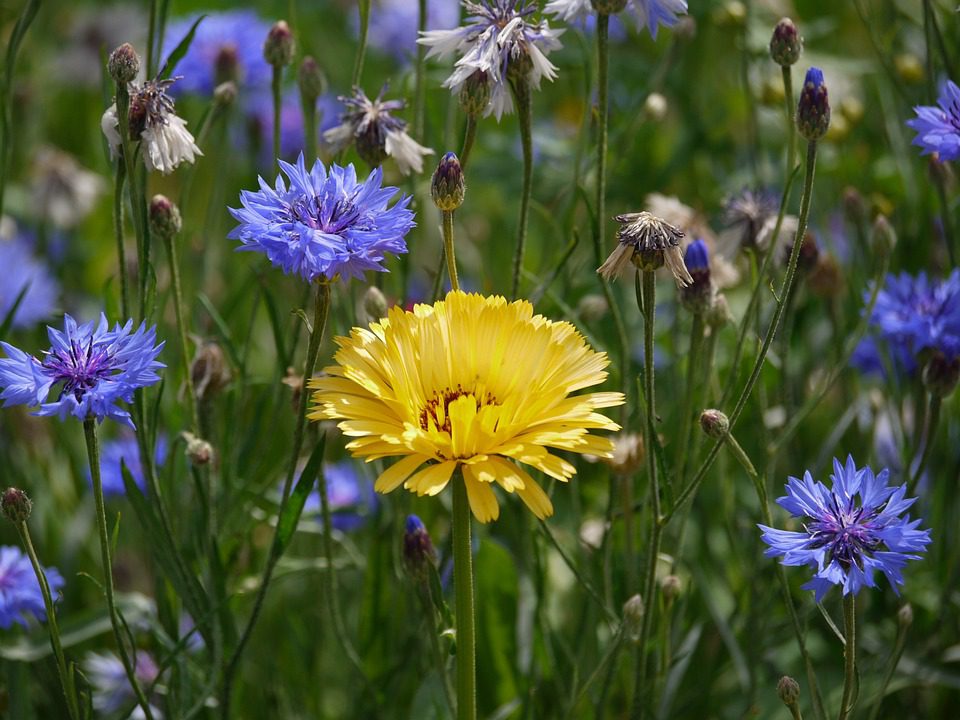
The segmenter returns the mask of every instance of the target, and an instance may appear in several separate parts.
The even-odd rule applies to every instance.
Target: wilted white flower
[[[70,155],[56,149],[47,147],[40,150],[35,161],[31,186],[31,196],[35,205],[35,211],[41,217],[49,220],[55,225],[62,228],[72,227],[82,220],[92,209],[98,197],[104,190],[105,183],[100,176],[84,168]]]
[[[597,271],[604,278],[613,279],[621,275],[628,265],[638,258],[643,260],[643,255],[650,254],[655,256],[656,266],[667,265],[679,286],[684,287],[694,282],[684,263],[681,241],[685,234],[682,230],[649,212],[619,214],[615,219],[622,225],[617,234],[618,245]]]
[[[490,97],[483,115],[494,114],[499,122],[504,112],[512,112],[513,104],[508,85],[510,77],[523,74],[534,89],[538,89],[542,78],[555,79],[557,68],[545,57],[548,53],[561,47],[558,37],[564,31],[550,28],[546,19],[531,23],[529,16],[536,11],[536,6],[525,0],[483,0],[479,2],[464,0],[463,4],[469,15],[466,25],[448,30],[432,30],[421,33],[418,43],[430,47],[427,57],[448,58],[459,52],[461,58],[456,62],[454,72],[443,84],[458,95],[466,79],[478,72],[486,73],[490,86]]]

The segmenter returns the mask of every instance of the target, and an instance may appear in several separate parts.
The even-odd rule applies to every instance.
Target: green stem
[[[516,103],[523,157],[523,177],[520,210],[514,259],[510,298],[514,299],[518,296],[526,242],[530,200],[532,189],[533,161],[532,136],[532,102],[529,78],[525,76],[510,82]]]
[[[303,375],[304,386],[301,391],[288,470],[282,491],[278,518],[283,515],[287,505],[295,476],[305,433],[307,408],[309,396],[306,386],[313,374],[329,312],[331,289],[329,282],[324,276],[317,280],[313,324],[309,340]],[[254,627],[259,617],[275,567],[280,558],[279,543],[273,541],[251,614],[225,671],[221,696],[222,717],[226,720],[230,718],[230,697],[233,683],[243,651],[251,636]],[[279,522],[274,532],[275,538],[280,529]]]
[[[126,170],[126,182],[135,232],[137,237],[137,252],[139,320],[146,320],[146,291],[149,263],[149,232],[145,218],[146,200],[136,174],[136,152],[130,136],[129,117],[129,106],[130,100],[127,85],[123,83],[116,83],[116,102],[118,122],[118,129],[121,139],[121,154]]]
[[[956,254],[955,239],[949,199],[945,182],[944,173],[940,172],[934,172],[935,184],[941,206],[941,219],[943,227],[944,237],[950,263],[951,266],[956,266]]]
[[[271,85],[272,97],[273,121],[272,146],[273,156],[278,173],[280,169],[279,162],[281,153],[280,150],[280,133],[282,101],[281,96],[283,68],[281,65],[273,65]]]
[[[877,720],[883,700],[896,669],[905,647],[906,638],[908,626],[903,623],[899,624],[894,648],[891,653],[888,661],[880,688],[869,715],[869,720]]]
[[[422,143],[424,139],[425,121],[425,65],[426,47],[418,43],[415,73],[414,118],[414,136],[416,140]],[[420,35],[426,30],[427,20],[427,0],[418,0],[418,30]]]
[[[921,478],[930,456],[939,422],[942,399],[939,395],[931,393],[928,401],[922,441],[922,451],[916,468],[910,476],[908,488],[911,493]]]
[[[471,151],[475,141],[477,129],[477,118],[472,115],[467,115],[465,131],[462,149],[459,158],[462,171],[466,171]]]
[[[808,145],[805,179],[797,230],[786,273],[781,287],[773,317],[754,364],[753,370],[739,397],[733,412],[729,416],[731,430],[739,418],[761,373],[767,353],[780,324],[786,304],[786,300],[794,284],[800,252],[801,238],[805,236],[811,201],[816,159],[816,143],[811,141]],[[683,490],[666,516],[665,521],[669,520],[677,510],[695,493],[717,455],[724,440],[720,439],[715,442],[694,478]]]
[[[648,556],[642,586],[642,597],[646,606],[637,643],[637,660],[631,716],[632,720],[638,720],[645,714],[646,700],[645,686],[648,655],[647,644],[651,632],[654,607],[653,602],[656,578],[656,569],[664,524],[661,517],[660,491],[655,456],[656,430],[655,377],[653,348],[656,302],[655,272],[644,270],[642,274],[642,310],[644,317],[644,365],[645,417],[644,426],[647,467],[650,484],[650,506],[652,510],[648,548]]]
[[[17,530],[23,545],[30,560],[42,594],[46,613],[46,623],[52,649],[56,659],[58,674],[60,682],[66,701],[71,720],[80,720],[81,716],[78,703],[73,673],[69,671],[67,665],[61,642],[56,612],[51,592],[44,569],[40,563],[32,542],[27,522],[16,523]]]
[[[795,160],[796,148],[796,137],[797,133],[794,115],[795,106],[794,101],[792,83],[792,70],[790,65],[781,66],[784,90],[786,123],[788,130],[788,137],[786,174],[789,175],[793,170]]]
[[[856,627],[855,596],[852,592],[843,597],[844,631],[844,683],[838,720],[846,720],[852,711],[856,701],[854,693],[857,684],[856,671]]]
[[[194,434],[200,434],[200,422],[195,388],[191,370],[191,362],[188,350],[188,339],[186,315],[183,300],[179,263],[177,241],[175,236],[171,235],[165,238],[174,296],[175,314],[181,348],[181,356],[191,417],[191,429]]]
[[[147,78],[153,78],[155,74],[154,53],[154,43],[156,31],[156,0],[150,0],[148,11],[148,29],[146,45],[146,61],[145,70]]]
[[[702,313],[696,311],[693,315],[687,363],[686,381],[681,409],[680,439],[674,466],[676,468],[675,477],[679,484],[684,483],[696,420],[694,416],[693,406],[697,376],[698,363],[704,338],[704,319]]]
[[[315,161],[318,157],[317,127],[316,112],[316,98],[310,98],[302,97],[302,111],[304,120],[305,138],[305,150],[307,157],[307,164],[309,165]]]
[[[444,254],[452,290],[456,291],[460,289],[455,257],[454,234],[454,211],[442,211],[443,220]]]
[[[124,160],[118,159],[116,170],[114,202],[114,224],[119,266],[118,271],[121,290],[121,314],[124,319],[129,318],[129,297],[123,226],[123,191],[125,176]]]
[[[803,720],[801,711],[799,703],[796,702],[788,706],[793,720]]]
[[[95,502],[104,579],[104,588],[109,616],[119,655],[131,687],[147,720],[153,720],[152,709],[137,680],[135,663],[131,659],[127,650],[121,625],[121,617],[115,601],[112,571],[111,548],[105,508],[100,468],[100,457],[95,418],[89,417],[83,422]]]
[[[370,0],[359,0],[358,4],[359,16],[359,35],[357,48],[351,82],[354,87],[359,86],[362,73],[367,42],[370,11]]]
[[[476,720],[476,697],[475,616],[471,540],[471,519],[465,481],[459,471],[453,479],[453,526],[454,580],[457,647],[456,664],[457,720]]]

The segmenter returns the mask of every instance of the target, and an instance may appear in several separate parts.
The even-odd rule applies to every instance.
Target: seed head
[[[666,601],[671,602],[682,592],[682,583],[680,579],[677,575],[672,574],[665,576],[661,582],[661,591]]]
[[[775,63],[783,67],[789,67],[796,63],[803,49],[803,42],[795,23],[789,18],[782,18],[775,26],[770,44],[770,54]]]
[[[5,490],[0,498],[0,504],[3,514],[12,522],[18,525],[26,522],[30,516],[32,509],[32,503],[26,493],[18,488],[10,487]]]
[[[110,54],[107,65],[108,71],[111,77],[117,84],[124,85],[135,80],[140,68],[140,59],[133,47],[130,43],[124,43],[118,47]]]
[[[264,57],[268,64],[276,68],[281,68],[291,64],[295,51],[295,41],[288,25],[284,20],[278,20],[269,31],[263,47]]]
[[[960,379],[960,355],[950,358],[939,350],[932,350],[924,365],[922,373],[923,383],[932,395],[941,398],[947,398],[952,394]]]
[[[898,610],[897,615],[898,624],[905,629],[909,627],[912,623],[914,618],[914,614],[910,603],[906,603]]]
[[[442,156],[432,179],[431,192],[433,201],[437,208],[443,211],[454,211],[463,203],[465,192],[465,186],[463,172],[457,155],[452,152],[448,152]]]
[[[831,113],[827,90],[821,69],[812,66],[807,71],[803,87],[801,90],[796,119],[798,132],[811,143],[823,138],[829,128]]]

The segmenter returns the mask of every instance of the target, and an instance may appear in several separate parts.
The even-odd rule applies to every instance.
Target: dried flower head
[[[670,270],[679,286],[683,287],[690,284],[693,280],[684,264],[681,243],[684,233],[676,227],[649,212],[643,212],[618,215],[615,219],[622,225],[617,234],[618,246],[597,271],[603,278],[612,279],[620,276],[629,264],[638,260],[645,254],[652,255],[655,260],[664,262]]]

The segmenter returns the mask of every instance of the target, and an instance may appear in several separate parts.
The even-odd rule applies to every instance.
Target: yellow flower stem
[[[844,684],[838,720],[846,720],[850,715],[856,702],[854,690],[858,683],[856,668],[856,627],[855,596],[852,592],[843,597],[844,629]]]
[[[104,589],[108,611],[119,656],[124,667],[128,681],[147,720],[153,720],[153,714],[149,703],[138,682],[135,671],[136,665],[129,655],[121,625],[121,616],[115,602],[109,532],[107,524],[100,467],[100,456],[95,417],[89,417],[83,422],[95,502],[104,579]]]
[[[444,253],[452,290],[458,291],[460,288],[456,265],[454,241],[454,211],[442,211],[443,221]]]
[[[329,311],[331,292],[330,280],[322,276],[316,282],[316,289],[313,326],[311,330],[303,376],[304,387],[301,391],[291,454],[277,517],[282,517],[288,503],[305,434],[307,405],[310,393],[306,390],[306,384],[313,374]],[[222,717],[226,720],[230,718],[230,697],[234,678],[244,649],[249,640],[262,608],[275,566],[280,558],[279,544],[275,541],[280,528],[278,524],[274,532],[274,538],[250,617],[232,655],[225,668],[220,700]],[[324,483],[322,473],[318,482]]]
[[[453,481],[453,536],[456,631],[457,648],[456,657],[457,720],[476,720],[476,691],[475,620],[471,538],[471,515],[464,478],[458,469]]]
[[[68,669],[60,638],[60,633],[50,587],[43,568],[40,563],[31,539],[27,522],[16,523],[16,527],[22,543],[30,560],[42,594],[46,613],[46,623],[52,649],[56,659],[58,674],[71,720],[77,720],[81,718],[72,668]]]

